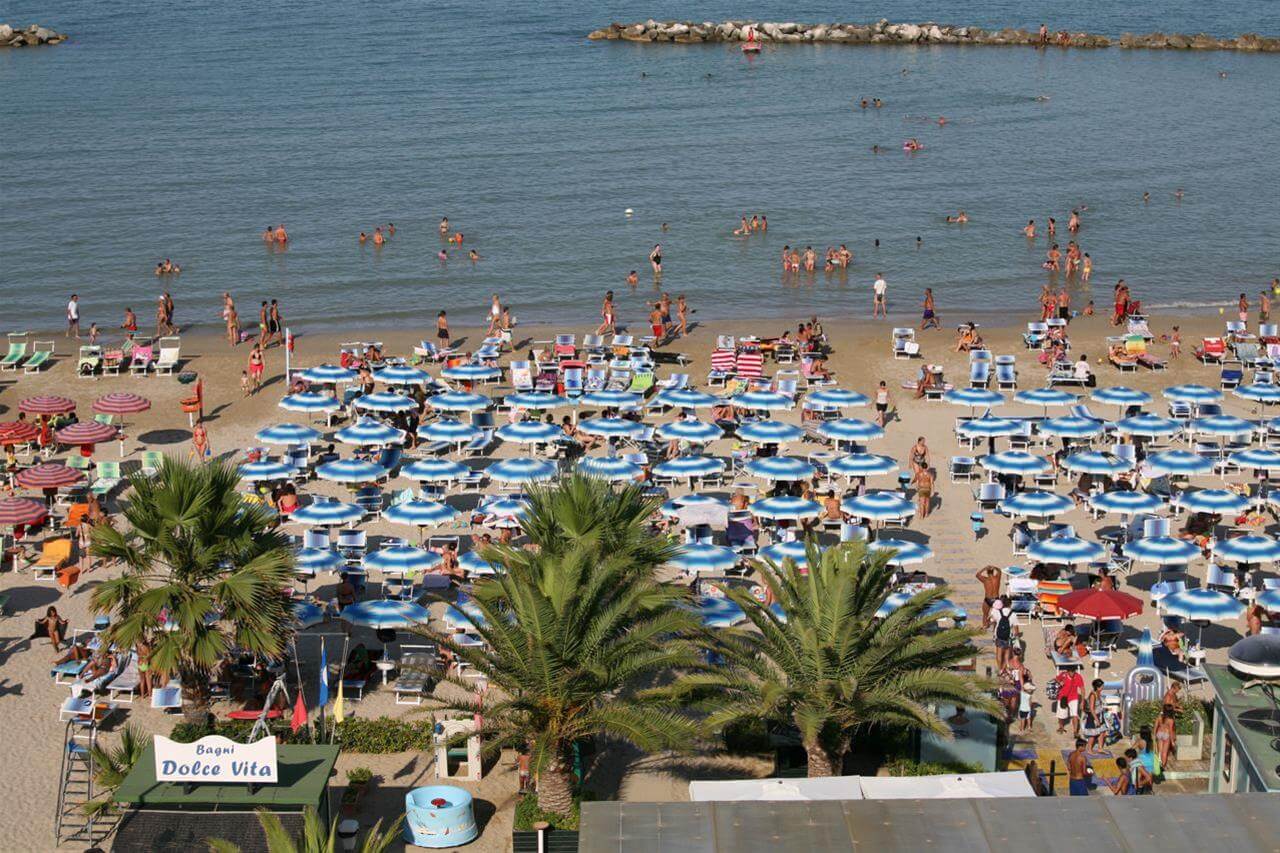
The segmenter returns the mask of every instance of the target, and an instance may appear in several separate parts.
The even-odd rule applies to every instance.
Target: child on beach
[[[1169,341],[1170,353],[1170,358],[1179,358],[1181,349],[1181,338],[1179,326],[1173,326]]]
[[[248,372],[249,371],[245,370],[242,373],[240,383],[243,394],[246,397],[250,396],[251,392],[251,385]]]
[[[1019,721],[1019,730],[1024,733],[1030,729],[1032,716],[1032,699],[1035,689],[1033,678],[1030,671],[1024,669],[1023,680],[1020,692],[1018,713]]]

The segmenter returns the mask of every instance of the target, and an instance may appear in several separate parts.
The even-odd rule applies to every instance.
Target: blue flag
[[[321,656],[317,707],[323,708],[328,703],[329,695],[327,660],[325,645],[322,638]]]

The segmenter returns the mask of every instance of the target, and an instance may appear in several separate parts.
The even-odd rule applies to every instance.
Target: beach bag
[[[1046,687],[1046,696],[1051,700],[1057,700],[1061,687],[1061,682],[1055,679],[1049,681]]]

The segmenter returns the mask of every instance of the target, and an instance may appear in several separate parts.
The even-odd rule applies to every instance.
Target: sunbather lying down
[[[1124,344],[1115,344],[1110,347],[1109,354],[1110,361],[1114,364],[1120,363],[1131,364],[1136,364],[1138,359],[1136,355],[1128,351]]]

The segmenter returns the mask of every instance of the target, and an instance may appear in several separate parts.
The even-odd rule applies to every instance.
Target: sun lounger
[[[147,376],[151,368],[154,356],[152,346],[149,344],[135,346],[130,357],[129,370],[131,375],[140,376]]]
[[[119,673],[106,687],[112,699],[127,704],[131,704],[140,684],[141,678],[135,653],[129,653]]]
[[[892,335],[893,354],[895,359],[910,359],[920,355],[920,346],[915,340],[914,328],[894,328]]]
[[[121,367],[125,360],[125,356],[122,349],[105,349],[103,353],[101,370],[104,376],[118,376]]]
[[[27,333],[10,333],[8,337],[9,343],[7,354],[0,361],[0,371],[16,371],[19,364],[25,360],[28,348]]]
[[[1232,389],[1238,387],[1243,378],[1243,370],[1238,363],[1232,363],[1228,362],[1223,364],[1220,370],[1220,386],[1224,389]]]
[[[42,545],[41,553],[31,565],[34,580],[56,580],[58,572],[71,561],[72,551],[72,542],[70,538],[59,538],[45,541]]]
[[[54,341],[34,341],[32,354],[23,362],[23,372],[27,374],[37,373],[47,364],[54,354],[56,345]]]
[[[183,700],[181,686],[168,685],[154,690],[151,695],[151,705],[153,709],[167,712],[181,710]]]
[[[1223,358],[1226,352],[1226,345],[1222,338],[1217,337],[1203,338],[1202,345],[1194,350],[1194,356],[1203,363],[1215,362],[1220,362]]]
[[[581,368],[571,368],[563,370],[562,374],[562,390],[566,397],[573,398],[580,397],[584,392],[585,385],[584,380],[584,370]]]
[[[571,334],[556,335],[553,347],[553,355],[558,360],[574,359],[576,356],[576,337]]]
[[[718,349],[711,352],[711,367],[706,380],[709,387],[724,387],[728,379],[736,373],[737,356],[735,351],[731,349]]]
[[[1008,363],[997,363],[995,369],[996,381],[1000,389],[1015,389],[1017,386],[1017,375],[1015,365]]]
[[[1150,370],[1155,371],[1164,371],[1167,367],[1167,362],[1154,356],[1153,354],[1146,352],[1137,355],[1137,364]]]
[[[97,465],[97,478],[90,487],[93,494],[101,497],[105,496],[115,489],[122,481],[119,462],[113,461],[99,461]]]
[[[77,364],[77,376],[81,378],[95,378],[102,362],[102,347],[95,345],[80,346]]]
[[[971,388],[979,388],[984,389],[988,387],[990,383],[991,364],[986,361],[977,361],[970,364],[970,372],[969,383]]]
[[[171,375],[174,369],[178,366],[180,359],[180,337],[170,336],[159,339],[159,354],[154,364],[154,370],[157,375]]]
[[[635,373],[627,390],[631,393],[638,394],[642,396],[648,394],[655,384],[655,377],[652,371],[646,370],[640,370]]]
[[[87,661],[82,661],[71,660],[51,667],[50,674],[54,679],[55,684],[61,686],[67,686],[77,681],[80,673],[87,665]]]

